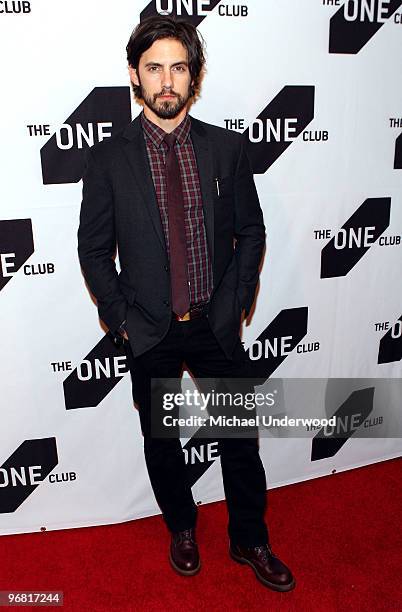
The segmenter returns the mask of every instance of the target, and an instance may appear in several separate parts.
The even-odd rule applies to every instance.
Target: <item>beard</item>
[[[188,87],[187,93],[183,96],[172,90],[164,90],[156,94],[150,95],[140,83],[140,91],[145,104],[149,108],[161,119],[171,119],[176,117],[188,103],[193,94],[191,86]],[[169,100],[160,100],[159,96],[169,94],[176,97]]]

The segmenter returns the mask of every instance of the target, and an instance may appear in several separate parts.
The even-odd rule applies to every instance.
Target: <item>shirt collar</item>
[[[163,129],[151,121],[145,116],[144,111],[141,111],[141,122],[145,134],[157,149],[159,148],[166,133]],[[191,122],[188,113],[186,113],[185,117],[182,121],[172,132],[176,136],[177,140],[180,145],[184,144],[187,140],[190,134]]]

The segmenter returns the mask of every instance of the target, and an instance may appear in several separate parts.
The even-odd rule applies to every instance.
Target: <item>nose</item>
[[[172,77],[171,72],[168,66],[165,66],[162,75],[162,80],[161,84],[163,88],[168,89],[169,89],[173,88]]]

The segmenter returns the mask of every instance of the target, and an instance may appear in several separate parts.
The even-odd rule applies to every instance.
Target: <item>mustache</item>
[[[170,95],[175,96],[180,98],[181,96],[172,90],[167,90],[169,91],[163,91],[157,94],[154,94],[154,100],[155,100],[159,97],[165,95]]]

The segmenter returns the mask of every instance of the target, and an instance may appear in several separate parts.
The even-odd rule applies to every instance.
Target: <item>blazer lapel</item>
[[[213,153],[212,144],[204,127],[198,120],[190,116],[191,122],[191,132],[190,132],[197,163],[203,204],[204,220],[205,224],[210,257],[213,270],[214,270],[214,208],[212,195],[213,179]]]
[[[160,215],[159,208],[148,159],[145,141],[142,132],[142,128],[140,122],[140,114],[124,130],[122,134],[126,141],[122,147],[135,177],[138,188],[141,192],[151,219],[158,237],[164,250],[167,255],[167,250]]]

